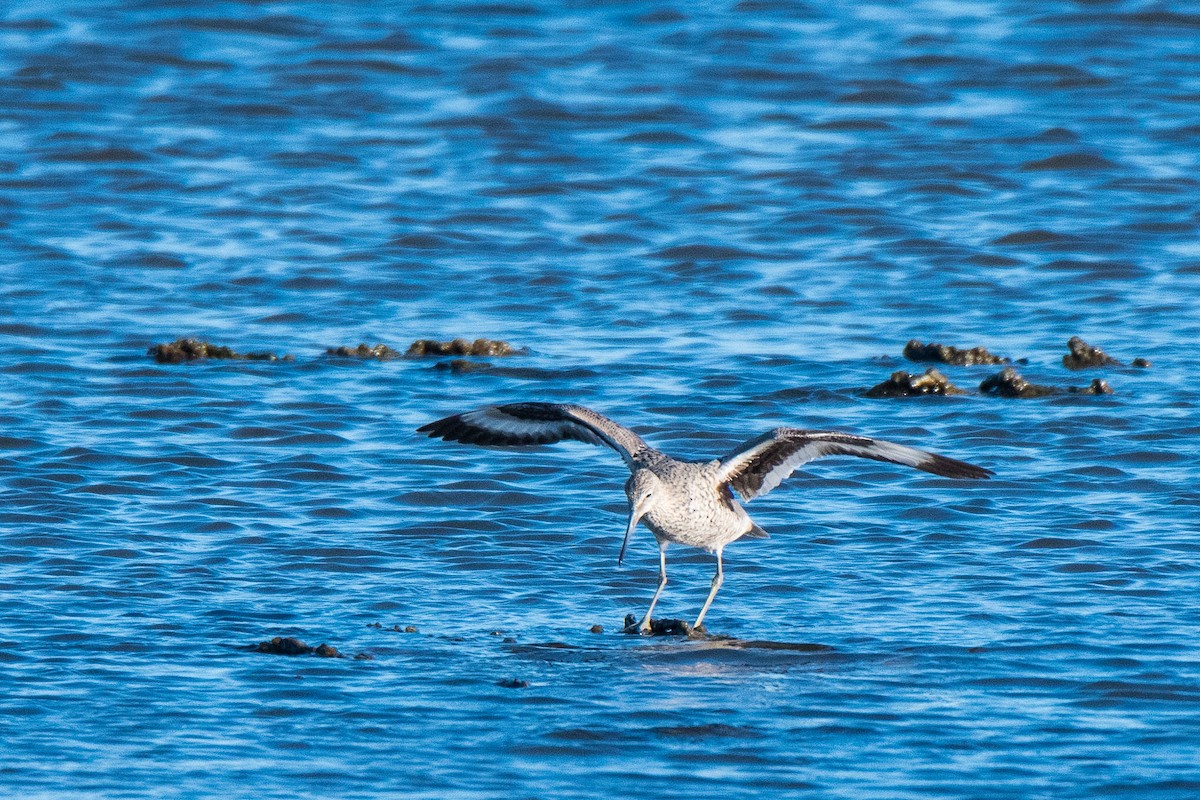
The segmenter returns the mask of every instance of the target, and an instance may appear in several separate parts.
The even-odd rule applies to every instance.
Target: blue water
[[[0,780],[25,797],[446,797],[1181,798],[1200,796],[1200,506],[1195,342],[1200,338],[1200,16],[1190,3],[1002,2],[676,4],[511,2],[461,5],[165,0],[50,0],[5,6],[0,29]],[[593,405],[675,455],[709,458],[774,425],[845,429],[924,447],[995,469],[994,481],[964,484],[860,459],[820,461],[748,508],[772,539],[733,544],[705,641],[623,636],[621,618],[642,613],[656,583],[655,546],[643,529],[618,569],[625,472],[612,453],[574,443],[529,452],[484,450],[423,439],[414,428],[444,414],[516,399]],[[1026,379],[1062,388],[1107,379],[1111,396],[863,398],[894,370],[923,371],[899,356],[909,338],[988,348],[1017,359]],[[487,372],[453,373],[427,360],[362,361],[325,357],[328,346],[493,337],[530,349]],[[663,615],[693,618],[709,586],[711,557],[674,549]],[[156,365],[145,349],[186,335],[294,359]],[[1059,362],[1071,335],[1155,366],[1068,372]],[[336,646],[346,659],[258,654],[252,646],[279,635]],[[944,367],[952,381],[970,391],[996,367]]]

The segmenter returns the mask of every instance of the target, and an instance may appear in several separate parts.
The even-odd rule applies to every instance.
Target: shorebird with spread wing
[[[530,402],[494,406],[458,414],[424,425],[418,431],[445,440],[485,446],[527,446],[547,444],[569,439],[610,447],[620,455],[632,474],[624,486],[631,510],[617,565],[622,562],[630,536],[640,520],[653,532],[659,547],[659,582],[648,609],[638,628],[641,633],[651,632],[651,614],[666,585],[666,548],[671,542],[704,549],[715,554],[717,566],[707,598],[692,627],[699,628],[723,581],[723,549],[738,538],[766,538],[766,532],[752,521],[733,493],[746,502],[771,491],[801,465],[824,456],[848,455],[901,464],[944,477],[964,479],[984,479],[993,474],[990,470],[907,446],[846,433],[781,427],[746,442],[718,460],[692,462],[675,459],[653,448],[631,430],[586,407],[577,405]]]

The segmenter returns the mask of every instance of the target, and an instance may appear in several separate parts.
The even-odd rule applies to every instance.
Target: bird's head
[[[619,566],[622,562],[630,537],[634,529],[643,516],[649,512],[663,495],[661,480],[654,473],[643,469],[634,473],[626,483],[625,488],[630,507],[630,517],[618,561]]]

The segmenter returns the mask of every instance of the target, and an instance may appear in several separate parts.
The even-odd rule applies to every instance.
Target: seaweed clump
[[[1101,379],[1094,379],[1087,387],[1068,387],[1064,390],[1056,387],[1034,384],[1025,379],[1014,368],[1008,367],[984,380],[979,387],[981,392],[1003,397],[1021,398],[1042,397],[1056,394],[1067,393],[1089,395],[1109,395],[1114,393],[1108,383]]]
[[[1059,392],[1054,387],[1032,384],[1011,367],[1006,367],[998,373],[987,378],[980,383],[980,391],[987,394],[992,394],[1003,397],[1023,398],[1047,396]]]
[[[1068,387],[1067,391],[1071,393],[1090,395],[1109,395],[1115,393],[1106,381],[1097,378],[1092,380],[1088,387]]]
[[[264,361],[292,360],[292,356],[280,356],[271,352],[263,352],[239,353],[226,346],[220,346],[194,338],[180,338],[172,343],[162,343],[151,346],[147,351],[147,355],[153,356],[157,363],[182,363],[196,360],[215,359]]]
[[[963,349],[938,343],[925,344],[914,338],[906,344],[903,351],[904,357],[916,362],[935,362],[958,366],[1006,364],[1011,362],[1009,358],[997,356],[982,347]]]
[[[446,356],[509,356],[522,354],[526,351],[513,348],[509,343],[499,340],[477,339],[472,342],[459,338],[446,342],[424,339],[413,342],[404,355],[409,357]]]
[[[1110,356],[1098,347],[1090,345],[1077,335],[1070,338],[1067,344],[1069,353],[1062,358],[1063,365],[1067,368],[1073,370],[1107,366],[1119,366],[1123,363]],[[1149,363],[1144,359],[1138,359],[1148,367]]]
[[[923,375],[916,376],[904,371],[896,371],[885,381],[867,390],[865,396],[874,398],[889,397],[902,397],[926,395],[950,395],[965,394],[965,391],[955,386],[941,372],[929,367]]]
[[[255,652],[289,656],[306,655],[312,655],[328,658],[343,658],[344,656],[334,647],[324,643],[316,647],[308,646],[302,641],[293,637],[275,637],[268,641],[264,641],[253,647]]]
[[[361,342],[357,347],[352,348],[344,346],[326,349],[327,355],[349,358],[388,360],[400,358],[402,354],[398,351],[382,343],[371,346]]]

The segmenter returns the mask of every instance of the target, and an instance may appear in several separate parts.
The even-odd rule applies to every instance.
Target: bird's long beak
[[[622,564],[626,549],[632,533],[646,510],[639,505],[631,508],[628,524],[618,559],[618,567]]]

